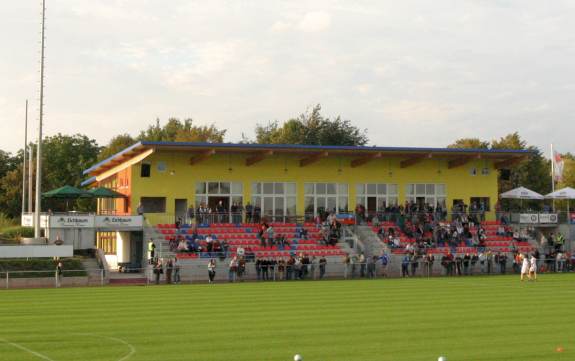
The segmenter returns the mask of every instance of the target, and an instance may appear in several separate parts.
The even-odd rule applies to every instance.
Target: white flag
[[[554,172],[553,177],[556,182],[560,182],[562,181],[564,165],[564,161],[559,153],[554,151],[553,158],[552,160],[554,164]]]

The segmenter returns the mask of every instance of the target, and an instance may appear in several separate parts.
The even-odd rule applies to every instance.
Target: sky
[[[371,145],[444,147],[458,138],[471,137],[492,140],[516,131],[528,142],[548,153],[551,142],[559,152],[575,152],[575,2],[567,0],[461,0],[291,1],[93,0],[47,0],[44,135],[83,133],[104,145],[113,136],[125,132],[134,135],[157,119],[192,118],[198,124],[213,124],[227,130],[226,142],[238,142],[243,135],[253,138],[255,125],[295,117],[319,103],[325,116],[349,119],[356,126],[367,129]],[[41,0],[0,1],[0,149],[13,152],[23,147],[25,100],[30,100],[31,133],[37,133],[39,78]]]

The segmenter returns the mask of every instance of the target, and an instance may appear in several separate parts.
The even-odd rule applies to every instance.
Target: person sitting
[[[187,242],[183,239],[181,239],[177,247],[177,251],[180,252],[186,252],[188,251],[188,247]]]

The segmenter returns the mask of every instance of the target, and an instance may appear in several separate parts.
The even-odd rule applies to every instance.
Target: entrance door
[[[186,222],[187,204],[187,199],[175,199],[175,218],[176,222],[179,218],[184,223]]]
[[[130,263],[138,266],[138,268],[142,267],[143,263],[142,261],[145,257],[143,243],[143,231],[138,231],[136,232],[131,232],[130,237]]]
[[[418,210],[422,211],[421,210],[425,209],[425,197],[417,197],[416,199],[416,203],[418,208]]]
[[[377,210],[377,197],[367,197],[367,211],[369,215],[373,215],[376,214]]]

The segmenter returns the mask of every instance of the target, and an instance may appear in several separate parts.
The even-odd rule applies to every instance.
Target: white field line
[[[11,342],[5,339],[1,338],[0,337],[0,342],[3,342],[23,351],[27,352],[41,359],[48,361],[54,361],[54,360],[44,355],[39,353],[19,344]],[[120,360],[117,361],[123,361],[124,359]]]
[[[128,347],[129,349],[129,353],[116,361],[124,361],[129,359],[136,351],[135,347],[126,341],[122,339],[114,337],[98,335],[97,334],[83,333],[79,333],[81,334],[76,334],[79,335],[90,336],[97,337],[114,341],[118,343],[120,343]]]

